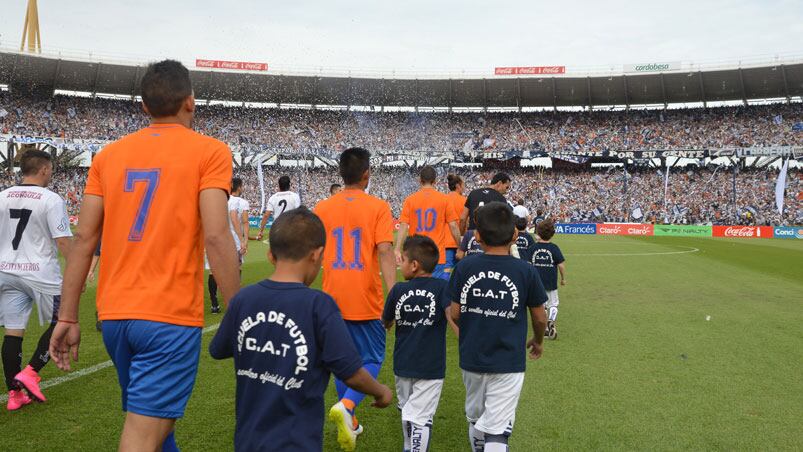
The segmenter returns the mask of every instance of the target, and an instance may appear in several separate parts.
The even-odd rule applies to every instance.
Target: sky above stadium
[[[192,63],[197,58],[265,62],[273,68],[317,69],[322,68],[415,71],[492,71],[495,66],[525,66],[562,65],[585,68],[604,66],[618,68],[627,63],[737,61],[743,57],[803,54],[803,0],[727,1],[723,0],[627,1],[511,1],[497,2],[413,0],[391,2],[371,0],[327,2],[294,1],[274,2],[243,0],[228,2],[201,0],[166,1],[142,0],[127,2],[88,0],[77,1],[39,0],[40,25],[44,50],[76,50],[140,61],[168,56]],[[3,0],[0,18],[0,48],[19,47],[27,0]]]

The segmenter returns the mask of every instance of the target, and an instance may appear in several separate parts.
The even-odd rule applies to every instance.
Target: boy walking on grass
[[[392,397],[390,389],[376,381],[365,369],[334,300],[328,294],[308,288],[320,271],[326,237],[324,226],[320,219],[305,207],[283,213],[274,223],[269,234],[271,262],[275,265],[275,271],[268,279],[242,289],[232,300],[218,330],[209,347],[210,354],[216,359],[233,358],[237,378],[235,447],[237,451],[264,450],[301,451],[322,450],[324,411],[324,394],[332,372],[349,387],[376,398],[374,406],[384,408],[390,404]]]
[[[445,375],[446,357],[446,344],[445,335],[450,302],[446,295],[447,281],[432,276],[439,260],[439,247],[431,238],[421,235],[413,235],[404,241],[401,256],[401,270],[406,282],[396,284],[388,295],[382,317],[385,327],[389,329],[396,325],[394,353],[394,368],[398,405],[401,415],[405,452],[423,452],[429,450],[433,417],[437,409]]]
[[[559,303],[558,292],[558,272],[560,276],[560,286],[565,285],[565,259],[559,247],[550,241],[555,233],[554,220],[548,219],[540,222],[537,226],[537,232],[539,239],[533,248],[531,261],[537,270],[548,297],[545,307],[547,314],[547,329],[545,334],[548,338],[553,340],[557,338],[556,321]]]
[[[460,330],[459,341],[460,365],[466,390],[465,412],[469,425],[469,436],[472,452],[508,452],[508,439],[512,431],[516,409],[524,378],[527,348],[531,359],[539,359],[542,353],[546,316],[542,306],[547,298],[539,277],[531,265],[510,255],[510,249],[516,238],[513,212],[505,203],[493,202],[477,209],[475,217],[477,239],[485,252],[460,261],[454,269],[448,288],[448,296],[452,302],[450,313]],[[530,314],[534,337],[528,341],[527,310]]]

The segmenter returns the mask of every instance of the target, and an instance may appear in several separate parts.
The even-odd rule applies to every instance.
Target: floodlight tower
[[[26,50],[26,36],[27,38],[27,51],[31,53],[41,53],[41,38],[39,26],[37,0],[28,0],[28,4],[26,14],[23,31],[20,49],[21,52]]]

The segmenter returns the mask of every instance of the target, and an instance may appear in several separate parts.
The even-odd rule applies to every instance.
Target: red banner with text
[[[222,69],[239,70],[262,71],[268,71],[268,64],[266,63],[247,62],[229,61],[216,60],[196,59],[196,67]]]
[[[743,238],[773,238],[774,235],[773,228],[768,226],[713,226],[713,236],[716,237]]]
[[[612,223],[603,223],[597,225],[596,233],[603,235],[623,235],[646,236],[653,236],[653,225],[651,224]]]
[[[566,70],[566,66],[538,66],[534,67],[496,67],[494,74],[497,75],[544,75],[565,74]]]

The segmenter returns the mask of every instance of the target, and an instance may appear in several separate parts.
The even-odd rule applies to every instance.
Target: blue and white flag
[[[788,157],[783,165],[776,182],[775,192],[776,204],[779,214],[783,214],[784,197],[789,159]]]

